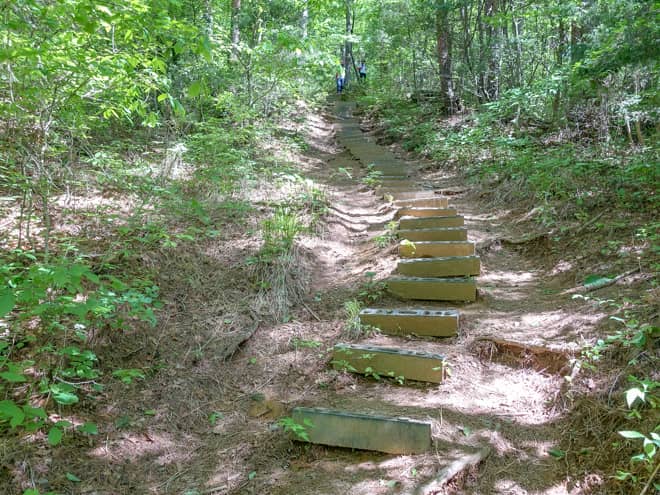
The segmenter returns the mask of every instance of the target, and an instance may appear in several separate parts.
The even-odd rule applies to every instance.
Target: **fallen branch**
[[[301,301],[301,302],[303,306],[309,313],[312,316],[318,321],[322,321],[320,317],[303,301]]]
[[[603,210],[602,212],[592,218],[587,222],[585,223],[573,232],[573,236],[576,236],[580,234],[585,230],[592,225],[602,217],[607,210]]]
[[[430,495],[439,491],[459,473],[469,468],[476,466],[488,457],[491,452],[491,448],[485,447],[480,451],[456,460],[441,470],[436,477],[429,482],[416,488],[413,495]]]
[[[585,285],[572,288],[565,291],[561,294],[574,294],[585,293],[594,291],[610,286],[627,277],[631,275],[640,271],[640,267],[635,267],[637,268],[632,269],[611,279],[605,279],[592,284]]]

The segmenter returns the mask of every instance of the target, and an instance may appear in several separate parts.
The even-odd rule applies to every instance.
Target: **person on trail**
[[[344,88],[345,75],[345,71],[344,66],[340,63],[339,69],[336,74],[337,94],[341,94]]]
[[[358,69],[359,71],[359,76],[361,81],[365,81],[366,83],[366,64],[364,60],[362,60],[360,64]]]

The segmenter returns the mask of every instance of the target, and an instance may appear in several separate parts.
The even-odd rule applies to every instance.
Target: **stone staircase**
[[[393,204],[399,223],[399,259],[395,273],[385,280],[389,292],[408,304],[390,308],[365,308],[360,313],[361,324],[377,328],[383,333],[400,338],[412,336],[443,338],[456,336],[460,330],[460,311],[455,308],[430,309],[410,307],[410,301],[439,301],[451,303],[476,301],[476,278],[480,272],[480,259],[475,254],[475,244],[468,241],[468,232],[464,225],[464,219],[455,208],[449,206],[447,198],[438,196],[434,191],[423,190],[409,175],[404,164],[387,150],[366,138],[351,115],[351,104],[338,103],[338,138],[351,154],[371,170],[379,172],[380,184],[376,193]],[[432,446],[431,425],[428,421],[377,415],[356,411],[301,407],[294,409],[293,419],[305,428],[307,441],[326,445],[378,451],[395,454],[409,454],[426,452]],[[446,361],[443,355],[416,350],[412,342],[393,347],[338,343],[334,346],[332,364],[335,368],[377,378],[388,377],[401,382],[411,380],[439,384],[446,378]]]

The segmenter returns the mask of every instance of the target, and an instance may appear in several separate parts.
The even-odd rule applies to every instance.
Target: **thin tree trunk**
[[[498,0],[486,0],[485,13],[489,20],[487,25],[488,55],[489,53],[488,67],[486,71],[485,90],[487,99],[494,102],[499,96],[499,76],[500,44],[498,29],[493,25],[494,19],[498,12]]]
[[[302,13],[301,14],[301,24],[302,38],[305,39],[308,37],[309,11],[309,4],[308,0],[304,0]]]
[[[214,20],[213,9],[213,5],[211,0],[205,0],[204,5],[205,9],[204,14],[204,20],[206,24],[206,33],[209,38],[211,38],[213,34],[213,24]]]
[[[349,86],[351,70],[350,70],[353,64],[352,55],[352,42],[350,41],[350,37],[353,33],[353,15],[352,6],[353,0],[345,0],[346,8],[346,40],[344,44],[343,62],[345,75],[344,83],[345,87]]]
[[[231,0],[231,60],[236,61],[238,57],[239,46],[240,42],[240,18],[241,0]]]
[[[451,54],[452,44],[451,29],[449,21],[449,2],[443,1],[438,8],[436,12],[436,22],[437,52],[440,75],[441,97],[444,109],[447,114],[453,114],[453,103],[454,97],[452,79],[452,61]]]

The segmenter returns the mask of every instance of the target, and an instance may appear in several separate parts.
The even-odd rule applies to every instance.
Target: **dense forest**
[[[572,277],[562,295],[574,311],[594,311],[590,329],[571,341],[571,366],[547,401],[563,417],[542,464],[553,463],[554,482],[516,492],[494,483],[488,493],[653,493],[659,489],[660,445],[658,351],[658,131],[660,127],[660,10],[651,0],[268,0],[9,0],[0,9],[0,486],[5,494],[84,493],[297,493],[296,483],[277,481],[278,468],[251,463],[249,426],[221,445],[244,464],[223,477],[182,454],[198,429],[213,436],[217,427],[236,418],[230,409],[211,405],[219,389],[237,409],[264,389],[237,386],[261,364],[241,346],[253,336],[283,329],[304,317],[358,339],[361,329],[354,319],[363,304],[376,302],[385,288],[367,272],[342,289],[349,303],[309,290],[316,273],[305,248],[323,237],[334,211],[332,187],[354,179],[371,193],[384,179],[366,167],[361,178],[341,163],[326,182],[310,172],[314,162],[329,171],[336,148],[327,123],[335,101],[354,102],[361,128],[429,173],[457,176],[484,210],[512,212],[497,246],[511,245],[519,255],[532,256],[548,274],[570,258]],[[284,413],[264,434],[270,448],[276,442],[289,467],[315,455],[281,434],[296,429]],[[292,337],[296,365],[312,376],[325,364],[304,364],[324,349],[320,341]],[[109,442],[144,436],[169,453],[160,455],[151,446],[107,454]],[[397,233],[386,221],[375,247],[387,254]],[[223,449],[204,444],[194,448],[212,457]],[[377,493],[391,493],[397,482],[382,481]],[[336,77],[343,72],[345,90],[336,95]],[[549,287],[544,295],[560,297],[560,289]],[[325,485],[315,493],[343,493]],[[483,255],[497,248],[484,242]],[[364,61],[366,80],[358,74]]]

